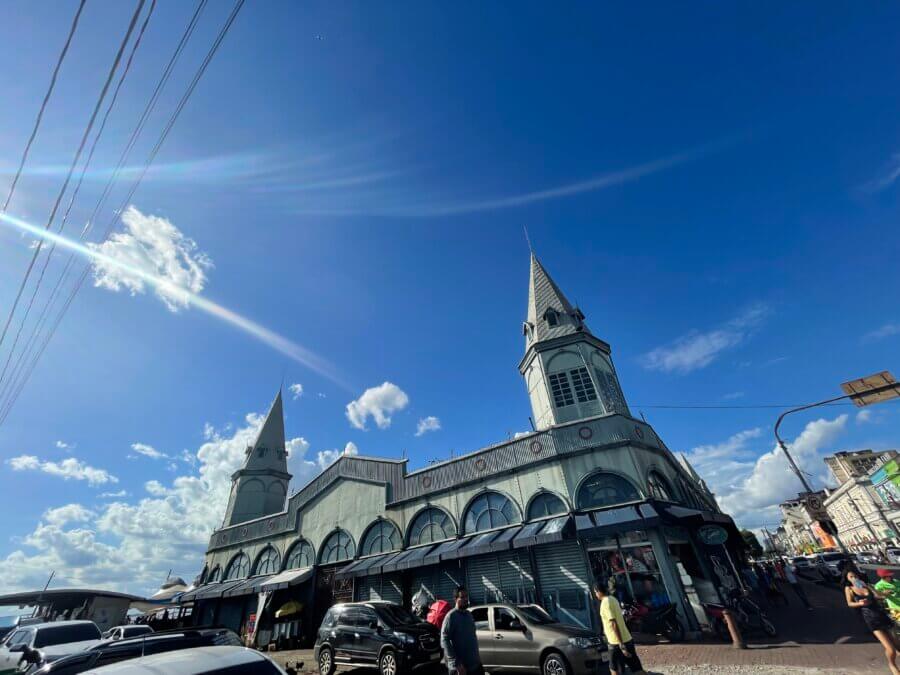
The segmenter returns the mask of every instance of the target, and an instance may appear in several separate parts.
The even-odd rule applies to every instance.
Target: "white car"
[[[886,557],[888,563],[896,564],[900,564],[900,548],[890,547],[885,550]]]
[[[103,633],[103,638],[107,640],[117,640],[141,636],[146,634],[153,633],[153,629],[149,625],[143,624],[135,624],[133,625],[128,625],[116,626]]]
[[[83,675],[230,675],[296,675],[296,671],[292,668],[286,671],[276,664],[265,655],[254,650],[242,647],[215,646],[213,647],[201,647],[157,654],[125,661],[84,672]]]
[[[16,629],[0,648],[0,674],[16,672],[23,661],[32,663],[35,667],[48,663],[65,656],[85,650],[101,642],[101,633],[93,621],[78,620],[76,621],[63,621],[35,624]]]
[[[812,564],[808,557],[802,556],[798,556],[790,559],[790,563],[799,570],[803,569],[808,570],[812,568]]]

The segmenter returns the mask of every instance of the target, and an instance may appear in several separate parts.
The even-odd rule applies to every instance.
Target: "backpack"
[[[451,604],[444,600],[438,600],[431,605],[427,616],[427,622],[433,625],[439,629],[441,629],[445,618],[452,608]]]

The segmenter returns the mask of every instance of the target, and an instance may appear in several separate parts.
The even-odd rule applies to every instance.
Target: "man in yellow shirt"
[[[625,675],[627,667],[633,675],[645,675],[642,665],[637,655],[632,637],[626,625],[618,600],[609,594],[605,584],[595,583],[593,587],[593,592],[600,605],[600,617],[604,633],[609,649],[611,675]]]

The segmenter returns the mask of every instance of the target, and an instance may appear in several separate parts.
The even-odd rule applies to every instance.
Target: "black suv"
[[[138,637],[102,642],[85,651],[70,655],[52,662],[35,671],[33,675],[75,675],[97,668],[115,663],[148,655],[197,647],[214,646],[242,646],[240,640],[234,632],[228,629],[219,627],[213,628],[197,627],[151,633]]]
[[[385,602],[339,603],[328,610],[319,629],[315,645],[315,655],[320,675],[333,675],[335,668],[343,665],[377,667],[382,675],[393,675],[425,665],[438,663],[442,657],[438,629],[418,618],[401,606]]]

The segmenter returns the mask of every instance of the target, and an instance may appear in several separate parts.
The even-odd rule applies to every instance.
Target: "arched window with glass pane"
[[[281,559],[280,555],[273,547],[269,546],[260,553],[254,566],[254,575],[273,574],[280,571]]]
[[[648,485],[650,496],[658,500],[674,502],[674,493],[667,480],[657,471],[650,471],[648,475]]]
[[[231,560],[226,569],[223,581],[246,578],[249,574],[250,570],[250,561],[248,556],[244,553],[240,553]]]
[[[509,525],[520,521],[520,516],[517,507],[504,495],[494,492],[486,492],[475,498],[468,508],[464,521],[464,530],[466,534]]]
[[[322,546],[320,555],[322,563],[333,563],[352,559],[355,554],[355,546],[350,536],[343,530],[340,529],[333,532],[326,540]]]
[[[550,492],[542,492],[535,496],[532,500],[528,507],[528,512],[527,516],[528,520],[538,519],[560,514],[566,513],[568,510],[565,504],[560,497]]]
[[[286,559],[285,570],[296,569],[314,566],[315,557],[313,549],[307,540],[301,539],[294,543],[288,552]]]
[[[221,567],[217,565],[213,569],[208,576],[205,583],[214,583],[219,582],[221,574]]]
[[[361,555],[364,556],[387,552],[399,549],[401,546],[401,537],[399,531],[395,525],[389,521],[385,520],[379,520],[370,527],[363,538],[361,546]]]
[[[642,498],[634,485],[624,478],[615,474],[599,472],[588,477],[582,484],[577,493],[577,508],[582,509],[591,509],[605,507],[628,502],[638,501]]]
[[[452,538],[456,535],[456,529],[452,519],[446,512],[434,507],[428,507],[419,513],[414,519],[409,530],[409,546],[413,546],[441,541]]]

